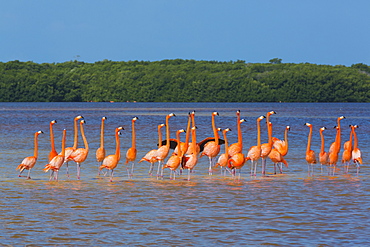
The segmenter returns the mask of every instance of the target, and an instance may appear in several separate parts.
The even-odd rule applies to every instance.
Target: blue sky
[[[370,65],[370,0],[222,0],[111,0],[107,1],[95,0],[66,0],[62,1],[44,0],[0,0],[0,61],[5,62],[13,60],[56,63],[78,59],[90,63],[103,60],[124,61],[134,60],[155,61],[166,59],[184,59],[230,61],[243,60],[254,63],[267,62],[272,58],[281,58],[283,62],[324,64],[349,66],[356,63],[364,63]]]

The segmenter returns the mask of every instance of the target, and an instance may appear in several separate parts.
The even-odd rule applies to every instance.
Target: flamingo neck
[[[132,121],[132,147],[135,148],[136,148],[136,138],[135,125],[135,121]]]
[[[80,123],[80,127],[81,133],[83,140],[85,148],[88,152],[89,149],[88,143],[87,141],[84,130],[83,123]]]
[[[225,142],[225,155],[228,155],[228,148],[229,150],[228,146],[228,142],[226,132],[228,131],[223,131],[223,135]]]
[[[65,154],[65,150],[66,136],[66,131],[64,128],[63,132],[62,141],[62,149],[61,154],[64,158]]]
[[[257,122],[257,146],[260,147],[261,147],[261,134],[260,136],[261,130],[260,123],[260,119],[258,119]]]
[[[308,137],[308,140],[306,152],[309,152],[311,143],[312,133],[312,126],[309,126],[310,129]]]
[[[34,157],[36,157],[37,159],[38,155],[38,135],[40,134],[36,133],[35,132],[34,139]]]
[[[169,148],[170,146],[170,135],[169,120],[170,116],[166,116],[166,147]]]
[[[74,122],[74,141],[73,148],[74,150],[77,149],[78,141],[78,131],[77,120],[79,119],[75,119]]]
[[[323,153],[324,153],[325,143],[323,132],[323,130],[320,130],[321,144],[321,148],[320,152]]]
[[[353,149],[357,149],[358,147],[358,140],[357,135],[355,131],[355,129],[353,129],[354,144]]]
[[[100,147],[103,148],[104,148],[104,124],[105,122],[103,117],[101,124],[100,143]]]
[[[116,141],[116,155],[118,159],[119,161],[120,159],[120,142],[119,135],[119,131],[117,128],[116,131],[115,135]]]
[[[336,141],[337,141],[336,145],[337,149],[337,153],[339,153],[340,149],[341,139],[341,131],[340,122],[341,118],[338,118],[337,121],[338,128],[337,132],[337,136]]]
[[[215,125],[215,118],[214,120],[215,115],[212,114],[212,128],[214,133],[215,141],[216,145],[219,145],[219,139],[218,132]]]
[[[191,119],[191,115],[189,115],[188,118],[187,128],[186,130],[185,145],[184,149],[186,153],[187,148],[188,150],[190,135]]]
[[[352,139],[353,133],[353,129],[351,126],[351,129],[349,141],[349,147],[351,151],[352,149],[352,143],[353,137]]]
[[[178,150],[178,157],[181,157],[182,155],[182,151],[180,145],[180,131],[177,131],[176,134],[177,146],[179,147]]]
[[[50,136],[51,146],[51,150],[55,150],[54,136],[53,129],[53,123],[50,123]]]
[[[192,145],[194,154],[196,154],[197,150],[196,152],[197,149],[196,148],[197,143],[196,145],[196,131],[195,126],[192,130]]]
[[[161,147],[162,145],[162,135],[161,130],[162,126],[160,125],[158,125],[158,147]]]

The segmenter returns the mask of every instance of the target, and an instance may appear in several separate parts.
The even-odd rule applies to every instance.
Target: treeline
[[[355,64],[350,67],[309,64],[303,64],[281,63],[281,59],[274,63],[249,63],[240,60],[227,62],[186,60],[177,59],[152,62],[142,61],[114,62],[106,60],[93,63],[86,63],[78,61],[72,61],[61,63],[42,63],[12,61],[0,64],[0,102],[63,102],[106,101],[177,102],[322,102],[370,102],[370,66],[363,64]]]

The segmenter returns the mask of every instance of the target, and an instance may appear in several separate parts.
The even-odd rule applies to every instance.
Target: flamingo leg
[[[58,181],[58,169],[55,173],[55,175],[54,180],[57,181]]]
[[[67,176],[69,179],[69,171],[68,162],[66,162],[66,170]]]
[[[150,168],[148,173],[151,177],[152,175],[153,170],[154,166],[154,163],[150,163]]]
[[[99,169],[102,164],[102,162],[100,162],[98,169],[98,176],[100,176],[100,174],[101,170]]]
[[[126,167],[127,173],[128,174],[128,178],[131,178],[130,169],[129,167]]]
[[[266,159],[264,158],[262,158],[262,174],[265,175],[266,173]]]
[[[257,169],[258,161],[255,161],[254,168],[254,174],[252,175],[256,176],[257,173]]]
[[[30,174],[32,168],[31,167],[28,171],[27,179],[31,179]]]
[[[159,160],[158,163],[157,176],[158,177],[159,177],[161,165],[161,160]]]
[[[81,168],[80,163],[77,163],[77,179],[80,179],[80,170]]]
[[[190,177],[191,169],[189,167],[188,172],[188,181],[190,181]]]
[[[209,175],[212,175],[212,159],[213,158],[209,157],[209,163],[210,161],[209,170]]]
[[[112,168],[111,173],[110,182],[114,181],[113,180],[113,177],[114,171]]]
[[[135,163],[133,161],[132,163],[131,174],[131,178],[132,176],[134,171],[134,167]]]

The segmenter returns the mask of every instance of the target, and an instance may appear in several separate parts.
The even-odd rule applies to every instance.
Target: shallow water
[[[2,223],[1,245],[49,244],[76,245],[178,245],[198,246],[221,245],[326,245],[331,246],[366,245],[370,242],[368,237],[370,200],[369,171],[367,164],[369,135],[368,112],[369,104],[248,103],[13,103],[0,103],[1,121],[0,184],[0,215]],[[145,162],[135,165],[134,178],[128,179],[123,158],[115,171],[113,182],[107,177],[97,176],[97,164],[95,160],[95,151],[99,145],[100,118],[107,116],[105,135],[107,154],[114,153],[114,128],[121,126],[125,128],[121,140],[123,153],[131,146],[130,119],[136,115],[138,160],[156,146],[157,137],[156,126],[164,122],[166,114],[174,112],[177,116],[170,119],[171,138],[177,129],[186,128],[187,113],[195,109],[198,141],[211,135],[211,111],[218,111],[220,116],[216,117],[216,126],[223,128],[230,127],[233,131],[228,133],[230,144],[237,141],[235,113],[238,108],[247,122],[242,124],[243,138],[245,150],[256,143],[255,119],[273,109],[278,113],[271,117],[275,137],[282,138],[285,126],[290,125],[289,141],[290,149],[286,158],[289,164],[282,175],[273,175],[273,166],[269,161],[267,177],[258,174],[256,178],[249,175],[249,163],[241,170],[241,180],[222,176],[215,169],[213,177],[208,175],[208,159],[204,157],[200,159],[190,181],[186,181],[186,175],[178,175],[176,180],[169,180],[169,171],[165,170],[163,181],[147,175],[149,164]],[[342,144],[349,139],[349,124],[358,124],[357,132],[364,162],[358,175],[354,166],[346,174],[340,166],[334,176],[328,176],[325,167],[322,172],[317,165],[313,176],[308,176],[305,155],[308,130],[304,123],[309,122],[314,125],[312,149],[319,153],[320,143],[318,129],[323,126],[329,127],[325,133],[327,149],[335,137],[336,118],[342,115],[347,116],[342,122]],[[72,131],[73,117],[82,114],[87,122],[85,129],[90,148],[89,158],[83,163],[81,180],[76,180],[74,164],[70,164],[71,178],[67,179],[64,168],[60,173],[60,182],[48,182],[49,174],[42,171],[50,149],[49,138],[49,122],[56,118],[58,122],[54,127],[56,146],[59,151],[62,130],[66,128],[68,132],[67,146],[72,145]],[[39,137],[39,160],[31,173],[32,181],[17,177],[18,173],[15,169],[24,157],[33,155],[33,133],[41,129],[46,133]],[[267,142],[266,127],[262,125],[262,141]]]

